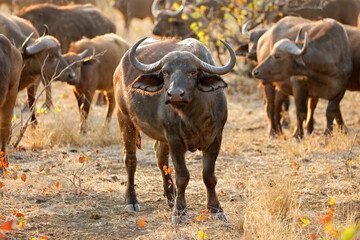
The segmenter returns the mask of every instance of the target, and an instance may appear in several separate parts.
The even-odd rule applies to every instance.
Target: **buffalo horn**
[[[249,33],[247,27],[248,29],[248,26],[251,22],[251,20],[247,21],[242,27],[242,34],[248,36],[249,36]]]
[[[236,56],[234,51],[229,44],[221,40],[220,40],[225,46],[228,50],[230,54],[230,58],[228,62],[225,66],[219,67],[214,66],[207,63],[198,58],[196,58],[198,62],[199,66],[200,69],[206,72],[211,74],[215,74],[222,75],[227,73],[231,71],[231,70],[234,66],[236,62]]]
[[[152,5],[152,15],[156,17],[161,11],[170,17],[175,17],[179,15],[183,10],[186,3],[186,0],[182,0],[182,3],[178,10],[174,11],[164,10],[158,10],[158,0],[154,0],[154,1]]]
[[[43,35],[43,37],[47,35],[48,35],[49,30],[48,25],[44,24],[43,23],[44,31],[42,37]]]
[[[295,44],[287,39],[283,39],[279,41],[274,45],[274,49],[278,49],[284,51],[285,51],[295,56],[301,56],[305,54],[308,47],[308,36],[306,31],[305,34],[304,44],[301,50],[296,44]]]
[[[27,55],[27,50],[26,52],[27,46],[29,43],[31,39],[34,34],[34,32],[32,32],[25,40],[22,45],[20,49],[21,51]]]
[[[88,53],[89,49],[86,49],[80,53],[79,56],[81,59],[85,58],[86,54]]]
[[[302,29],[301,27],[298,32],[296,37],[295,42],[299,42],[301,37]]]
[[[145,37],[136,42],[131,48],[130,50],[129,59],[134,68],[141,72],[146,73],[151,73],[158,70],[162,67],[161,60],[151,64],[144,64],[138,61],[136,57],[136,51],[137,47],[148,37]]]
[[[39,40],[32,45],[25,48],[25,54],[28,55],[33,55],[38,53],[49,47],[55,43],[52,43],[50,39],[44,38],[43,37],[38,39],[41,39]]]

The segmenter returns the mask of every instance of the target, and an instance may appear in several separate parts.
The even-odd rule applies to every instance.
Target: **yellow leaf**
[[[353,161],[352,160],[349,162],[349,166],[353,165]]]
[[[203,231],[201,229],[198,233],[198,240],[204,240],[206,237],[207,239],[207,237]]]
[[[55,112],[58,113],[56,112],[61,112],[63,110],[59,109],[61,108],[55,107]]]
[[[355,228],[356,227],[352,226],[348,228],[346,228],[346,229],[342,231],[341,238],[341,240],[351,240],[355,234]]]
[[[330,201],[330,205],[335,205],[336,198],[331,198]]]
[[[182,14],[181,17],[181,19],[185,21],[188,20],[188,16],[186,14]]]
[[[19,226],[22,230],[25,226],[25,222],[20,222],[19,225]]]
[[[310,220],[300,217],[301,220],[304,224],[308,225],[312,222]]]

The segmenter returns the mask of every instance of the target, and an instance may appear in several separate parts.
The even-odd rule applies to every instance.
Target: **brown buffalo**
[[[23,62],[24,66],[22,70],[20,82],[19,86],[19,90],[26,88],[27,90],[28,103],[29,109],[33,105],[35,98],[35,94],[39,77],[42,72],[45,79],[50,79],[54,77],[58,80],[74,84],[78,81],[73,70],[67,68],[68,65],[63,58],[58,40],[51,36],[38,37],[36,29],[32,26],[30,22],[15,16],[7,16],[0,13],[0,32],[9,38],[20,50],[22,54]],[[33,110],[32,117],[32,121],[36,121],[35,115]],[[27,38],[27,35],[31,32],[33,33]],[[34,39],[33,36],[37,36]]]
[[[259,64],[254,71],[254,76],[260,79],[265,83],[277,85],[284,93],[294,95],[297,113],[297,127],[294,136],[300,139],[303,135],[302,123],[306,119],[307,111],[306,101],[309,97],[322,98],[330,100],[326,111],[327,123],[326,133],[332,132],[332,124],[338,110],[340,102],[345,92],[352,69],[351,53],[347,35],[343,27],[337,22],[331,19],[315,22],[294,17],[287,17],[280,21],[270,29],[259,39],[257,52]],[[297,42],[289,41],[301,29],[305,32],[305,39],[302,48],[298,47]],[[279,110],[275,110],[275,118],[278,118]]]
[[[154,146],[157,164],[161,171],[163,179],[164,192],[170,207],[175,197],[175,207],[172,220],[175,224],[181,220],[186,221],[186,211],[185,192],[190,176],[185,163],[185,151],[195,151],[199,149],[203,152],[203,178],[207,191],[207,207],[211,213],[217,214],[220,220],[227,221],[216,195],[215,188],[217,181],[215,175],[215,163],[220,148],[223,128],[227,118],[227,106],[225,94],[223,90],[227,85],[219,75],[229,73],[237,60],[235,54],[229,45],[225,43],[231,57],[228,63],[222,67],[216,67],[211,54],[201,42],[192,38],[181,41],[170,39],[160,41],[148,40],[138,47],[144,39],[137,42],[124,56],[114,75],[114,88],[117,107],[117,115],[124,146],[124,159],[128,177],[128,183],[125,196],[128,211],[138,211],[139,207],[134,188],[134,177],[137,163],[136,152],[136,146],[141,144],[139,130],[157,141]],[[164,167],[169,165],[168,158],[171,154],[176,173],[176,195],[174,196],[173,182],[170,175],[164,172]]]
[[[320,6],[301,6],[297,8],[291,8],[287,9],[287,14],[290,15],[300,16],[309,19],[313,20],[317,20],[320,18],[332,18],[344,24],[350,25],[357,26],[358,18],[360,11],[360,0],[337,0],[327,1],[327,0],[320,3]]]
[[[116,29],[115,24],[97,9],[97,8],[90,4],[82,5],[60,6],[49,4],[38,4],[23,9],[16,15],[28,20],[32,23],[40,33],[43,29],[45,23],[49,28],[48,34],[53,36],[58,39],[61,44],[62,53],[67,53],[70,43],[79,40],[84,36],[90,38],[108,33],[115,33]]]
[[[126,30],[129,30],[130,25],[133,18],[143,19],[148,18],[150,18],[154,23],[154,17],[151,11],[152,3],[153,5],[153,0],[115,0],[113,6],[115,8],[119,10],[122,14],[124,18],[124,26]]]
[[[78,104],[80,115],[80,131],[85,134],[86,130],[86,122],[93,96],[96,90],[104,91],[106,96],[108,109],[105,123],[109,123],[115,106],[115,102],[113,90],[113,74],[121,59],[124,54],[130,47],[126,41],[114,34],[108,34],[96,37],[92,39],[83,38],[82,40],[72,43],[69,50],[70,52],[65,55],[65,58],[69,64],[77,61],[78,63],[74,66],[76,74],[80,82],[72,87]],[[88,59],[84,61],[79,61],[83,58],[88,57],[93,51],[98,54],[104,53],[96,59]]]
[[[0,150],[5,156],[5,162],[8,162],[7,155],[7,146],[9,139],[11,128],[11,120],[13,116],[13,111],[15,104],[18,92],[20,77],[22,66],[22,59],[20,51],[16,47],[12,45],[8,38],[1,34],[0,35],[0,78],[0,89],[1,87],[0,97]],[[2,174],[3,167],[0,161],[0,174]]]

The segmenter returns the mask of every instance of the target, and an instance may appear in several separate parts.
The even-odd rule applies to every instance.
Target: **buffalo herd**
[[[340,103],[346,90],[360,91],[360,30],[357,26],[360,9],[360,0],[316,0],[292,4],[288,1],[273,11],[282,11],[282,19],[270,21],[271,26],[254,27],[256,19],[243,24],[241,33],[247,40],[234,50],[227,42],[221,40],[229,62],[217,67],[211,52],[200,40],[191,27],[195,21],[205,26],[215,19],[224,19],[223,7],[235,2],[227,0],[206,0],[202,1],[178,0],[115,0],[113,6],[122,13],[124,21],[122,25],[128,34],[132,18],[143,19],[149,17],[154,23],[153,32],[155,38],[144,38],[137,41],[133,46],[116,34],[116,24],[95,5],[97,1],[86,4],[82,1],[55,1],[51,4],[40,1],[3,1],[15,15],[0,13],[0,124],[0,150],[8,161],[7,150],[11,129],[11,121],[18,92],[26,88],[28,107],[31,112],[31,122],[37,124],[34,105],[38,85],[42,83],[47,86],[46,105],[50,109],[52,105],[50,82],[55,81],[67,82],[72,88],[77,101],[80,114],[80,133],[86,135],[87,131],[86,122],[95,91],[104,91],[107,102],[107,113],[104,125],[108,124],[115,109],[124,147],[123,151],[127,177],[125,200],[127,211],[139,211],[140,207],[135,191],[135,173],[137,165],[136,151],[141,148],[141,133],[155,140],[154,148],[157,164],[162,174],[164,191],[169,206],[173,207],[172,223],[187,222],[185,193],[190,177],[184,154],[188,151],[202,151],[203,170],[202,175],[207,194],[207,209],[221,221],[228,221],[217,197],[216,190],[215,163],[221,146],[222,136],[228,113],[225,89],[228,85],[221,76],[233,71],[236,61],[236,55],[244,57],[257,65],[252,72],[253,76],[260,80],[264,95],[265,108],[269,124],[269,135],[274,138],[281,134],[284,121],[280,118],[288,108],[289,95],[294,97],[297,123],[294,137],[298,142],[304,135],[303,124],[306,120],[306,130],[309,135],[314,129],[314,112],[319,98],[328,100],[325,134],[330,135],[333,129],[333,120],[337,121],[341,129],[347,130],[341,114]],[[176,172],[175,180],[164,170],[169,164],[170,155]],[[200,7],[206,10],[199,18],[193,14]]]

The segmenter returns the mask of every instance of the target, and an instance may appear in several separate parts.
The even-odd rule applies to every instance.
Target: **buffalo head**
[[[100,62],[96,59],[87,57],[89,51],[87,49],[82,52],[77,54],[78,53],[71,52],[64,54],[64,58],[69,65],[70,65],[75,74],[76,77],[81,85],[81,81],[82,75],[87,74],[94,74],[93,67],[95,65]],[[71,85],[78,85],[76,84],[68,83]]]
[[[62,55],[59,41],[55,38],[51,36],[44,36],[36,39],[33,43],[29,44],[33,34],[31,34],[24,42],[20,49],[23,56],[26,70],[38,74],[44,74],[45,77],[49,79],[55,78],[55,80],[59,80],[65,82],[76,84],[78,81],[74,72],[68,65],[64,59]]]
[[[309,75],[309,71],[304,62],[302,56],[306,53],[308,46],[308,37],[306,32],[305,35],[305,39],[302,48],[300,48],[293,42],[288,39],[282,39],[275,43],[273,47],[270,55],[260,64],[254,69],[253,74],[255,78],[262,79],[265,84],[270,78],[272,82],[273,81],[283,81],[287,79],[293,75]],[[296,42],[298,42],[299,37],[297,37]],[[298,35],[299,36],[301,32],[300,30]]]
[[[203,61],[191,53],[184,51],[174,51],[167,54],[157,62],[149,64],[144,64],[138,61],[136,57],[136,48],[147,38],[143,38],[136,43],[130,50],[129,59],[134,68],[145,74],[139,76],[132,84],[132,88],[145,92],[154,93],[163,90],[165,97],[165,103],[170,104],[175,107],[179,107],[192,102],[193,101],[198,90],[202,92],[211,92],[221,88],[225,88],[227,85],[219,75],[228,73],[233,67],[236,61],[236,57],[234,52],[228,44],[222,41],[230,53],[230,60],[224,67],[217,67]]]
[[[250,21],[249,21],[243,25],[242,30],[242,34],[246,36],[247,38],[247,42],[239,46],[235,51],[236,55],[246,57],[252,60],[257,61],[257,54],[256,50],[257,46],[257,43],[259,39],[266,31],[267,30],[253,30],[249,32],[247,29],[248,25],[249,25]]]

